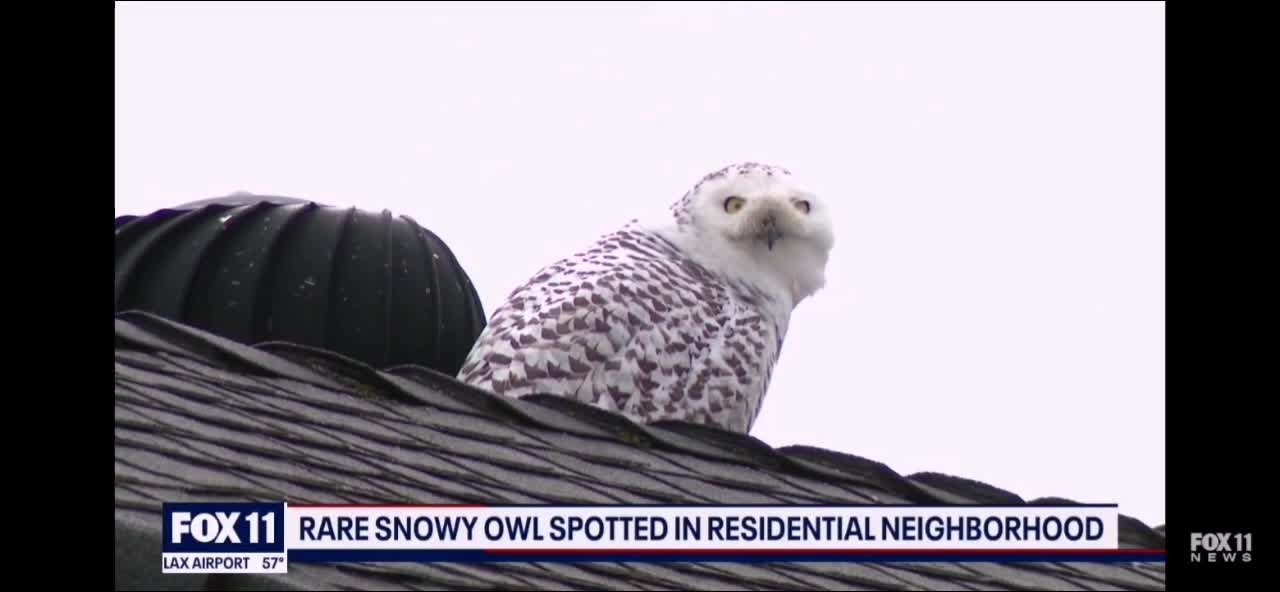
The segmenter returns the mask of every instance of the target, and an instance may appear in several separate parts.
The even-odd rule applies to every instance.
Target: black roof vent
[[[487,321],[476,289],[448,246],[440,238],[407,216],[328,206],[292,198],[237,194],[162,210],[143,216],[122,216],[116,219],[115,258],[115,311],[143,310],[247,344],[282,341],[328,349],[379,368],[414,363],[454,376]]]

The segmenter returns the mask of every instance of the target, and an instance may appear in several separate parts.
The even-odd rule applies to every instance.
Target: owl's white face
[[[766,283],[788,292],[794,304],[814,293],[825,284],[825,267],[834,239],[830,213],[826,203],[813,192],[804,189],[790,173],[781,168],[755,164],[733,165],[706,177],[676,208],[676,215],[683,228],[697,239],[688,242],[718,269],[762,284]]]
[[[785,177],[748,175],[734,177],[712,187],[704,187],[695,200],[695,220],[698,225],[720,233],[740,248],[772,251],[797,242],[801,247],[821,252],[829,251],[832,241],[831,224],[826,206],[816,195],[803,189]]]

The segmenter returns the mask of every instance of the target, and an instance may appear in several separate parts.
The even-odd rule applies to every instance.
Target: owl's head
[[[701,255],[699,259],[725,272],[761,283],[778,284],[789,293],[796,304],[825,285],[825,268],[834,240],[832,222],[828,206],[818,195],[807,189],[787,170],[780,167],[748,162],[728,166],[706,176],[672,208],[679,230],[694,240],[689,241]]]

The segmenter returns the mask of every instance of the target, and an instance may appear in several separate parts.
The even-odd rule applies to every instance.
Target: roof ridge
[[[913,483],[892,469],[886,464],[849,453],[805,445],[791,445],[776,449],[796,460],[801,460],[825,466],[844,474],[857,475],[860,479],[879,484],[883,490],[885,484],[891,484],[889,491],[916,503],[940,504],[946,501]]]
[[[959,496],[987,504],[1002,504],[1021,505],[1026,503],[1022,497],[1014,493],[977,480],[936,472],[926,471],[912,474],[906,478]]]
[[[391,383],[378,370],[363,362],[333,351],[284,341],[269,341],[253,344],[254,348],[283,358],[342,384],[367,396],[377,397],[412,405],[423,405],[424,401]],[[357,380],[356,377],[367,378],[368,381]],[[371,386],[383,387],[373,390]]]

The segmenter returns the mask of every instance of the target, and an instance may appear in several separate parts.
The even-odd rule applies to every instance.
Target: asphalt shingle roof
[[[1164,590],[1163,564],[997,563],[787,563],[765,564],[701,563],[550,563],[318,565],[292,564],[284,575],[161,575],[159,562],[161,503],[189,501],[285,501],[296,504],[705,503],[760,504],[795,503],[1038,503],[985,484],[935,473],[900,475],[881,463],[837,452],[805,447],[772,448],[756,439],[680,422],[643,425],[558,397],[507,400],[473,388],[426,368],[406,366],[378,370],[329,352],[273,342],[252,347],[146,313],[130,312],[116,315],[115,448],[117,588],[224,589],[814,589],[943,589]],[[1165,548],[1164,534],[1128,517],[1121,520],[1121,546],[1128,548]]]

